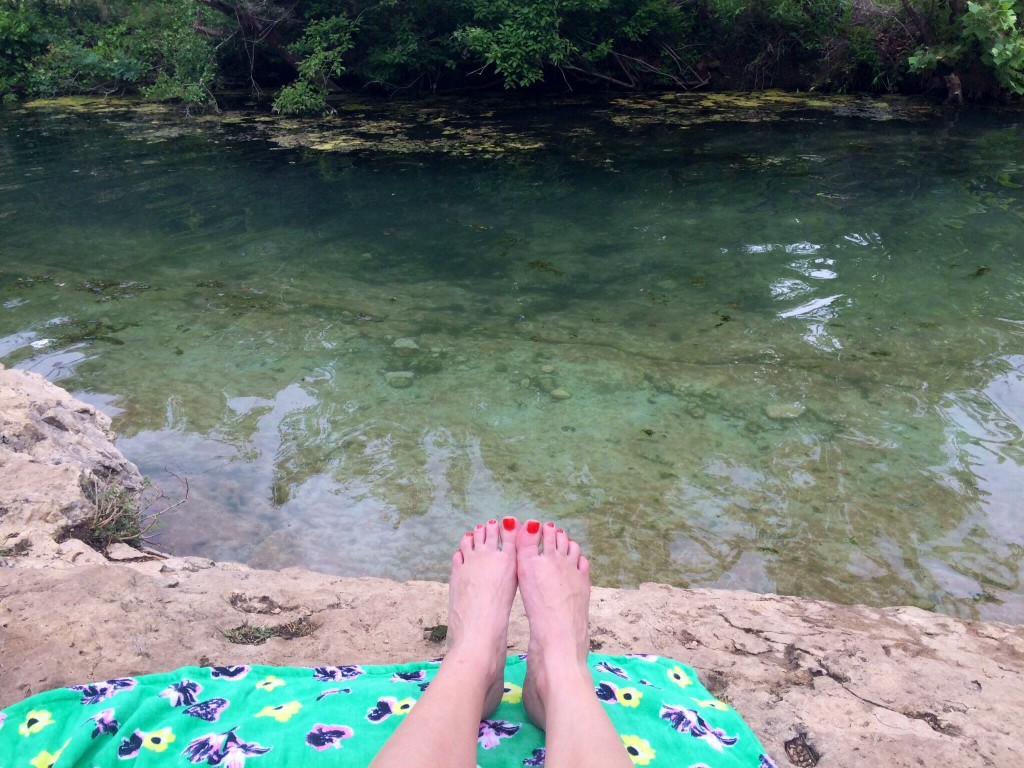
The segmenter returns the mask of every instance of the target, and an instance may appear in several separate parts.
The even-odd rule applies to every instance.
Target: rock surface
[[[126,559],[114,563],[75,538],[56,544],[56,532],[89,512],[78,478],[97,470],[130,483],[139,481],[137,471],[112,448],[107,419],[37,376],[0,369],[0,545],[11,552],[0,569],[0,706],[57,686],[168,669],[187,664],[268,663],[298,665],[387,662],[436,657],[441,648],[427,639],[424,628],[446,622],[446,589],[444,584],[330,577],[298,568],[269,573],[240,565],[116,548],[109,553]],[[1024,627],[962,621],[912,608],[876,609],[777,596],[713,590],[686,590],[646,583],[637,590],[594,589],[592,610],[593,647],[604,652],[649,652],[672,656],[694,666],[707,686],[742,712],[780,766],[796,764],[786,755],[817,754],[819,766],[932,766],[1014,768],[1024,752]],[[232,645],[222,633],[246,622],[272,628],[302,618],[320,625],[312,635],[289,640],[274,638],[259,646]],[[510,653],[526,650],[528,627],[517,599],[509,639]]]

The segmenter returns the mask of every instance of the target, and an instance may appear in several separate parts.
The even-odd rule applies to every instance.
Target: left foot
[[[443,664],[453,663],[479,669],[489,682],[481,716],[485,719],[498,707],[503,691],[509,617],[517,587],[516,564],[516,536],[518,532],[518,521],[513,517],[506,517],[500,523],[494,519],[476,526],[475,530],[464,535],[453,558],[449,589],[449,651]]]

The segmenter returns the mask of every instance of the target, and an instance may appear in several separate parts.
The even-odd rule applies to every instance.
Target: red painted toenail
[[[484,525],[482,524],[478,524],[476,527],[477,530],[483,529],[484,527]]]
[[[560,528],[558,528],[557,530],[556,528],[556,533],[563,534],[564,532],[564,530]]]
[[[547,522],[544,524],[548,527],[555,527],[553,522],[549,522],[551,521]]]
[[[493,519],[492,519],[488,521],[489,526],[490,525],[496,525],[497,523],[497,521]]]
[[[514,530],[516,521],[514,517],[509,516],[503,518],[502,523],[505,530],[510,532]]]
[[[526,526],[528,534],[536,534],[540,529],[540,525],[539,521],[533,520],[529,520]]]

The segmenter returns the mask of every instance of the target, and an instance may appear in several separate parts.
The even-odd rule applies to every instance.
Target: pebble
[[[418,350],[419,347],[416,341],[410,338],[404,337],[395,340],[392,345],[394,348],[402,350]]]
[[[806,412],[806,408],[800,404],[786,403],[774,403],[766,406],[764,410],[765,414],[769,419],[776,420],[790,420],[797,419]]]
[[[520,380],[520,385],[525,389],[530,387],[531,383],[529,378],[524,378]]]
[[[555,371],[555,366],[548,364],[541,366],[541,372],[545,374],[553,374]]]
[[[410,387],[413,383],[414,375],[413,371],[394,371],[385,373],[385,380],[391,387],[401,389]]]
[[[567,390],[559,388],[560,389],[555,389],[550,392],[550,396],[556,400],[565,400],[570,398],[571,394]]]

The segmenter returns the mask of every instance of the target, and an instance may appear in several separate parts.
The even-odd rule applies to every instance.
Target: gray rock
[[[564,389],[559,388],[551,391],[550,394],[553,399],[558,400],[566,400],[572,397],[571,393]]]
[[[393,388],[402,389],[410,387],[413,383],[414,375],[413,371],[392,371],[384,374],[386,382]]]
[[[797,419],[806,412],[807,408],[797,403],[773,403],[766,406],[764,410],[765,414],[769,419],[776,420],[790,420]]]
[[[392,347],[399,350],[403,350],[414,351],[420,349],[416,341],[410,338],[403,337],[397,339],[393,342]]]

